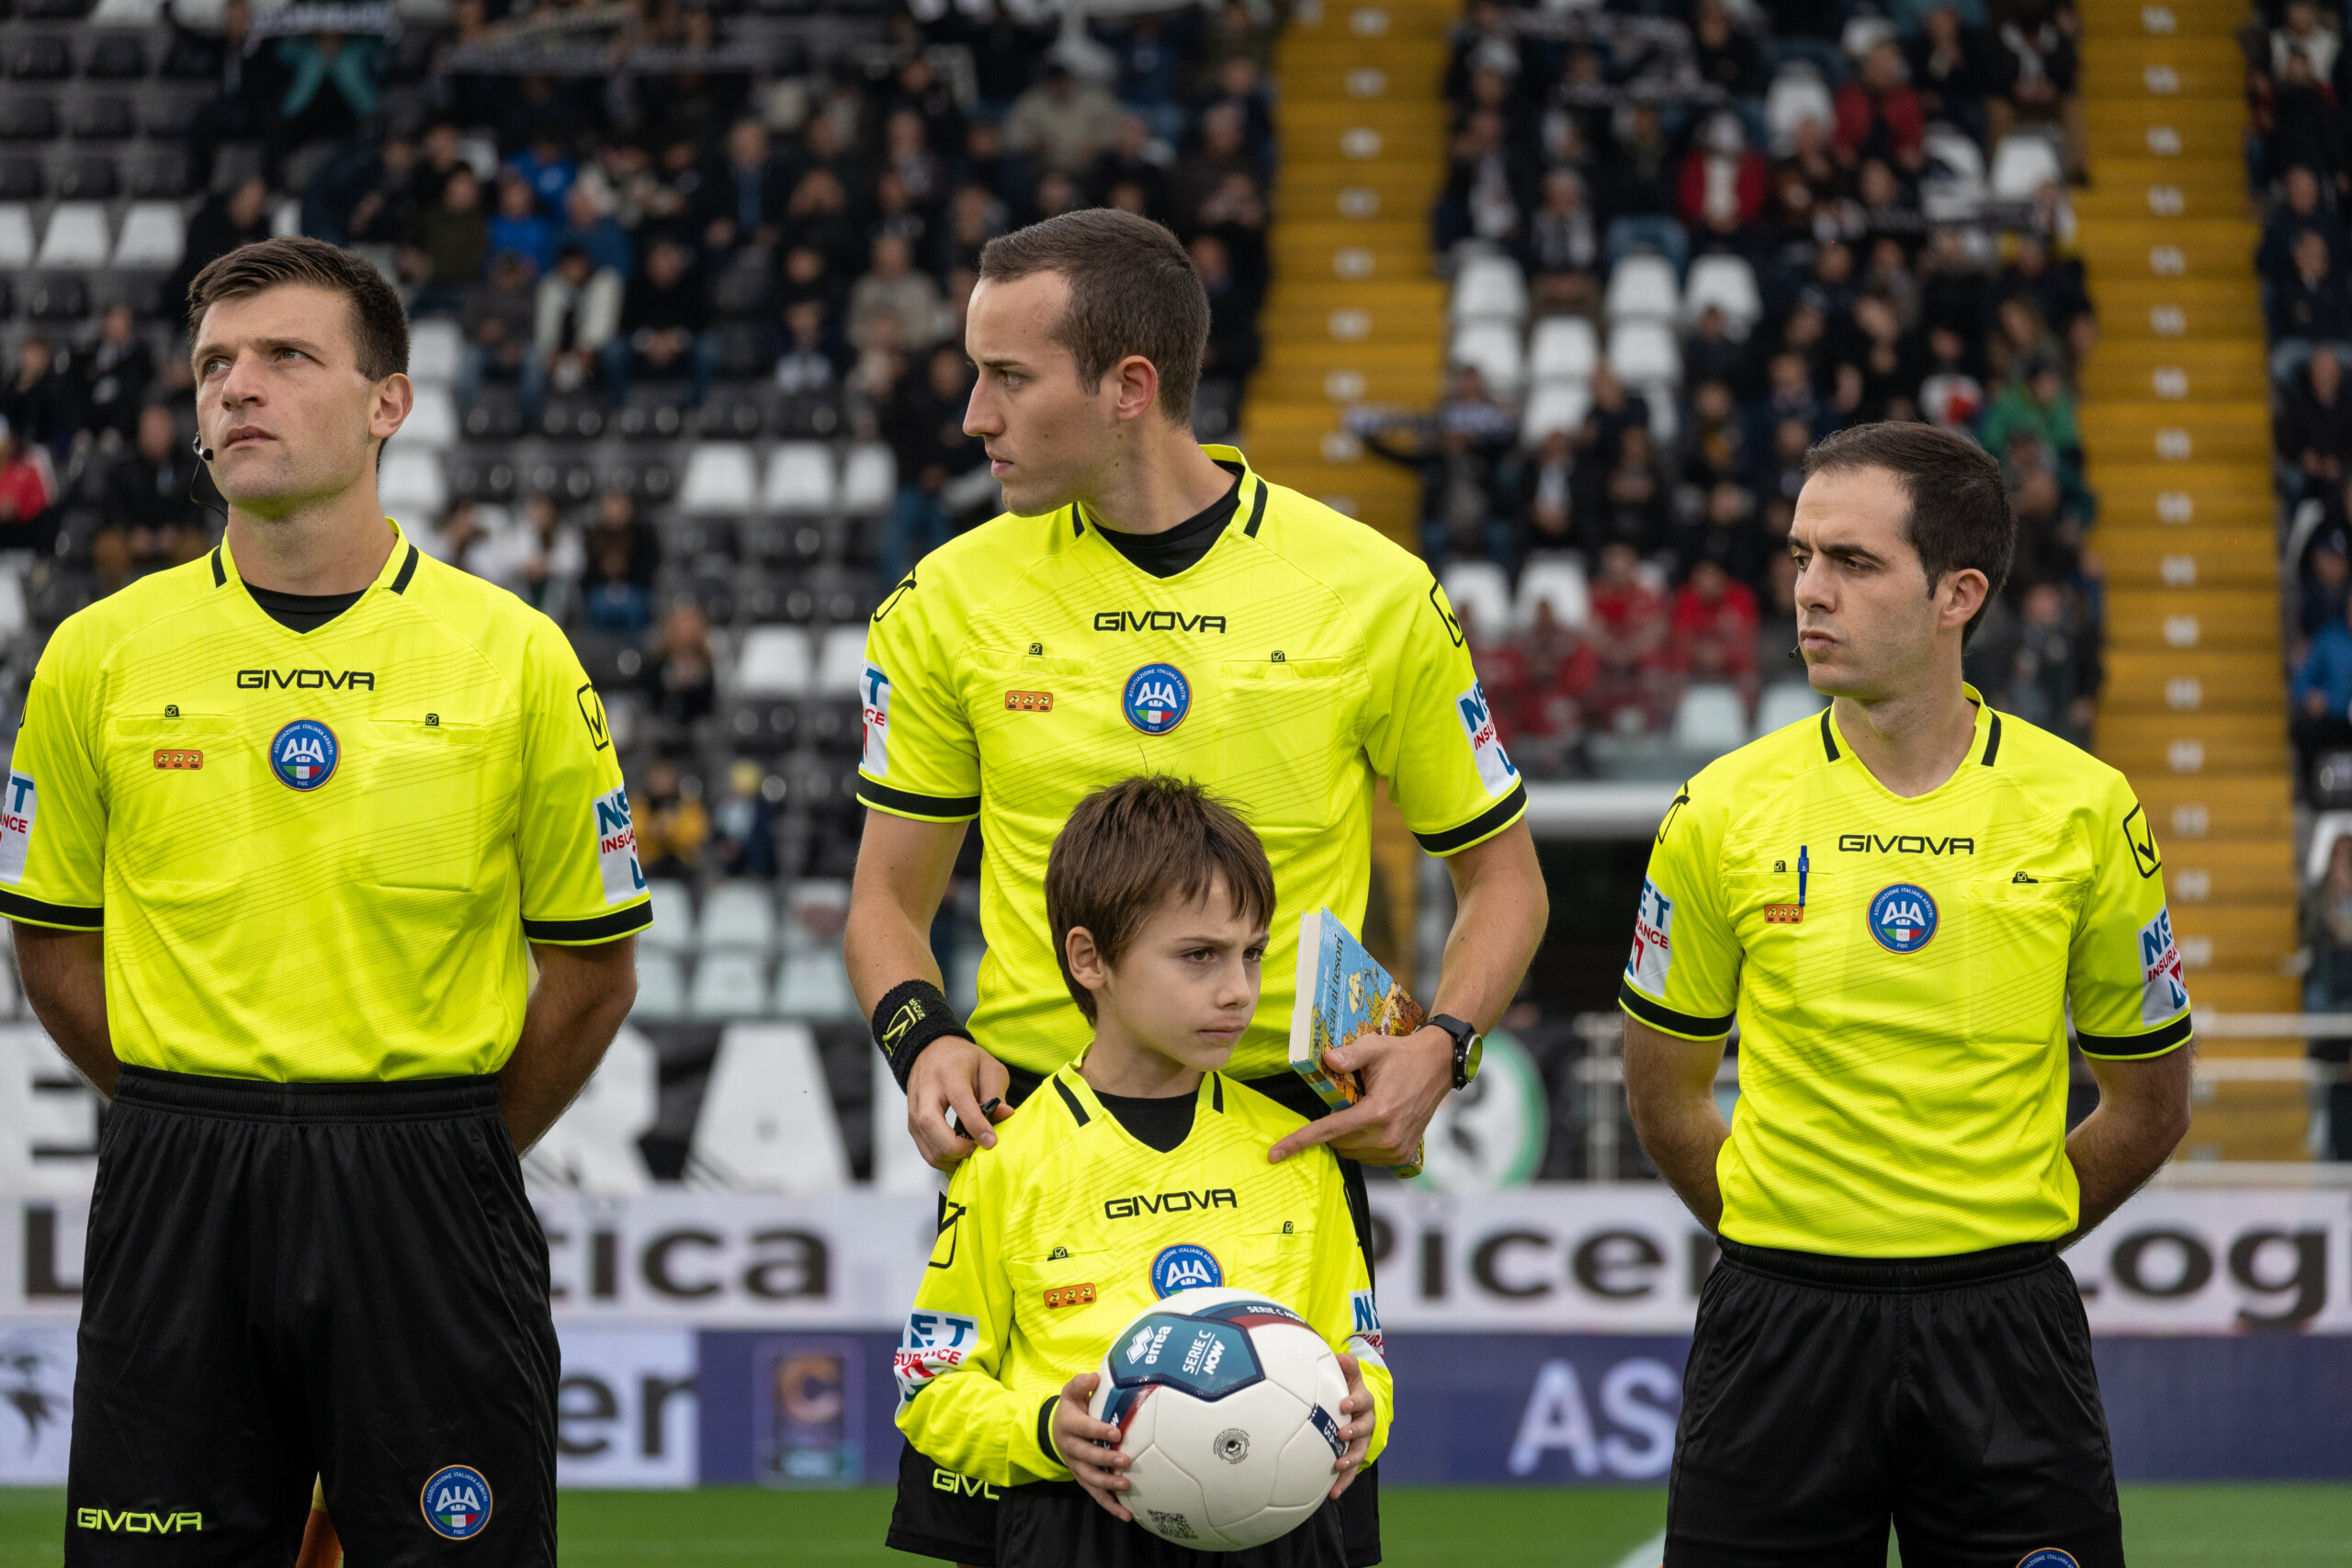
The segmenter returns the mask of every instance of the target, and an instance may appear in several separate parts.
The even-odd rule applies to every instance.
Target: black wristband
[[[955,1012],[942,990],[926,980],[916,979],[901,983],[887,993],[876,1009],[871,1022],[874,1036],[902,1091],[906,1087],[915,1059],[930,1043],[944,1036],[969,1037],[967,1026]]]

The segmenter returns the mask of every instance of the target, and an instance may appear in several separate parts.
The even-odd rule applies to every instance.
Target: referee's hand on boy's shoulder
[[[1367,1036],[1325,1053],[1325,1065],[1341,1071],[1362,1071],[1365,1095],[1349,1109],[1318,1119],[1277,1143],[1270,1152],[1270,1161],[1280,1162],[1319,1144],[1329,1144],[1338,1155],[1373,1166],[1407,1163],[1419,1146],[1427,1126],[1453,1086],[1453,1042],[1443,1030],[1430,1025],[1408,1036]]]
[[[990,1123],[1005,1120],[1013,1112],[1003,1101],[1011,1079],[1006,1066],[968,1039],[944,1034],[924,1046],[915,1059],[907,1081],[908,1129],[928,1165],[947,1172],[979,1147],[991,1147],[996,1141]],[[949,1129],[948,1115],[952,1110],[959,1125],[978,1132],[975,1137],[959,1137]],[[993,1100],[994,1109],[984,1115],[981,1108]]]

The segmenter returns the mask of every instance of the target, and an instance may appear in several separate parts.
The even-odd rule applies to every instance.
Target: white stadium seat
[[[1627,254],[1612,269],[1604,298],[1603,314],[1612,324],[1631,321],[1669,321],[1677,317],[1680,309],[1680,295],[1672,264],[1664,257],[1645,253]]]
[[[865,666],[865,628],[862,623],[826,628],[819,648],[813,677],[814,691],[820,695],[852,696],[859,695]]]
[[[908,1109],[906,1096],[892,1075],[888,1059],[878,1052],[871,1054],[873,1183],[876,1191],[928,1194],[943,1190],[942,1178],[924,1161],[907,1127]]]
[[[767,1010],[768,991],[763,959],[755,954],[728,952],[705,953],[697,961],[688,994],[688,1015],[698,1020],[719,1020],[761,1017]]]
[[[1497,320],[1516,323],[1524,321],[1528,306],[1526,285],[1516,263],[1500,256],[1473,256],[1464,260],[1457,273],[1450,301],[1450,315],[1453,321]]]
[[[399,440],[436,451],[457,445],[459,435],[459,420],[454,397],[448,387],[421,384],[415,388],[415,399],[410,414],[400,429]]]
[[[1528,375],[1538,383],[1557,380],[1589,381],[1599,362],[1598,336],[1591,322],[1582,317],[1555,316],[1542,319],[1534,326],[1529,343]]]
[[[684,1017],[684,987],[681,958],[673,953],[650,951],[640,947],[637,957],[638,990],[629,1017],[645,1021],[672,1021]]]
[[[1520,332],[1514,324],[1502,321],[1482,320],[1464,322],[1455,329],[1448,355],[1451,365],[1474,368],[1479,372],[1490,395],[1504,398],[1514,396],[1525,378]]]
[[[1733,336],[1742,338],[1763,313],[1759,289],[1752,266],[1744,257],[1716,253],[1698,257],[1690,265],[1682,303],[1686,318],[1693,322],[1710,304],[1721,309]]]
[[[1766,118],[1771,140],[1770,154],[1784,155],[1791,150],[1797,123],[1810,118],[1827,130],[1835,126],[1835,106],[1828,89],[1817,73],[1808,65],[1798,64],[1786,67],[1770,83],[1766,98]]]
[[[768,626],[754,627],[745,634],[735,673],[735,689],[747,694],[767,695],[803,695],[811,690],[813,657],[808,631],[796,626]]]
[[[659,1109],[659,1056],[651,1042],[638,1029],[624,1023],[582,1091],[525,1157],[523,1167],[526,1180],[537,1186],[571,1189],[605,1196],[629,1196],[648,1190],[651,1181],[638,1151],[638,1140],[653,1126]]]
[[[301,231],[300,222],[301,205],[299,198],[288,196],[277,202],[272,211],[271,229],[272,236],[279,238],[299,236]]]
[[[773,950],[776,940],[776,919],[774,895],[769,886],[762,883],[735,881],[723,883],[713,888],[705,898],[698,924],[699,946],[707,951],[731,949],[763,953]]]
[[[178,265],[185,249],[185,223],[178,203],[168,201],[139,201],[129,209],[112,256],[112,267],[122,269],[167,269]]]
[[[814,1022],[839,1021],[861,1017],[854,994],[850,986],[841,948],[835,947],[814,948],[788,955],[779,965],[772,1010],[781,1017]]]
[[[20,573],[15,566],[0,568],[0,637],[13,637],[26,630],[29,623],[28,607]]]
[[[1506,636],[1513,624],[1509,583],[1501,568],[1486,560],[1452,560],[1445,568],[1443,582],[1447,598],[1464,625],[1475,628],[1483,641]]]
[[[730,1026],[722,1035],[690,1146],[686,1174],[691,1183],[727,1190],[804,1193],[831,1192],[848,1184],[849,1168],[833,1105],[812,1033],[805,1024],[786,1023]]]
[[[1803,681],[1780,681],[1767,687],[1758,705],[1754,731],[1758,737],[1771,733],[1791,724],[1812,718],[1826,703],[1826,699]]]
[[[1580,431],[1590,407],[1591,396],[1589,384],[1575,381],[1538,382],[1526,400],[1521,414],[1521,439],[1530,449],[1539,446],[1554,430]]]
[[[842,510],[854,514],[887,511],[894,502],[898,482],[894,457],[888,445],[879,442],[863,442],[851,447],[843,466],[839,500]]]
[[[706,442],[693,447],[680,489],[679,508],[684,513],[697,515],[738,515],[754,511],[757,490],[752,448],[741,443]]]
[[[1628,391],[1639,393],[1645,400],[1649,412],[1649,428],[1655,440],[1663,449],[1678,438],[1679,428],[1679,389],[1676,381],[1660,379],[1648,381],[1628,387]]]
[[[1609,365],[1621,382],[1663,382],[1670,385],[1679,381],[1681,368],[1679,344],[1672,328],[1660,321],[1628,321],[1613,326],[1610,334],[1608,351]]]
[[[1739,694],[1731,685],[1715,682],[1696,682],[1685,690],[1678,705],[1672,722],[1672,742],[1679,749],[1720,754],[1745,744],[1749,735]]]
[[[445,318],[429,318],[412,325],[409,377],[416,385],[447,385],[456,381],[461,367],[463,342],[457,321]]]
[[[683,953],[692,951],[696,942],[695,912],[686,884],[668,876],[649,879],[652,924],[639,936],[639,950]]]
[[[36,247],[30,206],[21,202],[0,203],[0,271],[20,271],[32,265]]]
[[[384,452],[378,479],[379,502],[389,514],[406,517],[420,525],[437,518],[447,503],[447,488],[439,455],[431,451],[393,446]]]
[[[2010,201],[2030,200],[2042,185],[2063,180],[2063,170],[2056,147],[2045,137],[2030,132],[2019,132],[2005,137],[1996,148],[1989,177],[1990,191],[1996,199]]]
[[[104,205],[96,201],[66,201],[58,203],[51,213],[35,265],[42,268],[95,269],[105,267],[113,248]]]
[[[778,444],[769,456],[761,499],[762,508],[772,513],[822,513],[834,510],[837,495],[835,466],[831,447],[820,442],[799,441]]]
[[[1589,588],[1583,566],[1574,557],[1532,556],[1522,568],[1517,599],[1517,624],[1523,628],[1533,625],[1538,606],[1548,604],[1557,623],[1568,628],[1580,628],[1589,622],[1590,613]]]

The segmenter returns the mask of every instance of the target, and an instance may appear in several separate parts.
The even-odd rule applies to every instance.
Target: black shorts
[[[1724,1242],[1722,1261],[1703,1287],[1688,1367],[1669,1495],[1666,1568],[1884,1568],[1891,1521],[1907,1568],[2123,1567],[2119,1507],[2086,1320],[2074,1277],[2047,1242],[1924,1260],[1840,1258]]]
[[[260,1083],[124,1067],[103,1140],[88,1227],[68,1485],[66,1564],[244,1565],[294,1560],[318,1475],[350,1560],[375,1564],[552,1565],[556,1560],[554,1412],[559,1354],[548,1310],[548,1258],[489,1077],[353,1085]]]
[[[894,1550],[982,1568],[999,1565],[999,1517],[1001,1491],[944,1468],[908,1447],[902,1447],[897,1497],[886,1541]],[[1346,1568],[1367,1568],[1382,1558],[1377,1502],[1378,1461],[1365,1468],[1330,1512],[1337,1512],[1343,1537]],[[1371,1211],[1362,1164],[1341,1157],[1340,1164],[1351,1214],[1370,1278],[1373,1262]],[[1310,1121],[1328,1113],[1328,1109],[1295,1073],[1247,1081],[1249,1086]],[[1011,1066],[1007,1102],[1016,1108],[1044,1082],[1039,1075]],[[1113,1527],[1120,1525],[1072,1483],[1063,1483]],[[1159,1558],[1132,1560],[1158,1566]]]

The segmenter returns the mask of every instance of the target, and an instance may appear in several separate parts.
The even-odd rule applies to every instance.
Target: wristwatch
[[[1453,1089],[1462,1090],[1475,1078],[1480,1067],[1483,1052],[1483,1038],[1471,1024],[1451,1015],[1438,1014],[1428,1018],[1427,1022],[1447,1033],[1453,1042],[1452,1077]]]

